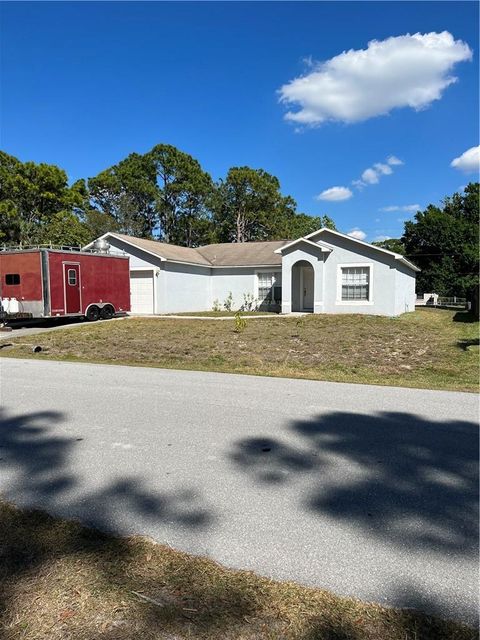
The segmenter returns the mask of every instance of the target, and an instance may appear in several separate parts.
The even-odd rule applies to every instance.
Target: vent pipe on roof
[[[93,251],[97,253],[107,254],[108,253],[110,248],[110,244],[104,239],[102,238],[98,238],[100,239],[95,240],[93,244]]]

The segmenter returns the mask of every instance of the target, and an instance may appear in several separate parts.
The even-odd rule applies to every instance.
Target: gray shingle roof
[[[223,267],[232,266],[281,266],[282,255],[274,253],[276,249],[280,248],[289,242],[288,240],[260,242],[211,244],[197,248],[191,248],[139,238],[118,233],[112,233],[111,235],[169,261],[184,262],[198,265]]]

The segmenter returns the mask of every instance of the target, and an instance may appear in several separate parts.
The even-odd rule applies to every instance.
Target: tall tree
[[[389,238],[381,241],[372,242],[372,244],[379,247],[393,252],[398,254],[405,255],[405,247],[401,239]]]
[[[226,179],[221,181],[218,185],[214,219],[219,240],[225,242],[244,242],[256,240],[266,240],[284,237],[288,230],[288,224],[295,212],[296,202],[290,197],[284,197],[280,192],[280,184],[277,178],[269,174],[262,169],[255,169],[244,167],[232,167],[228,173]]]
[[[203,171],[198,161],[188,154],[181,151],[170,145],[158,144],[145,156],[152,165],[155,173],[157,189],[156,204],[156,230],[160,239],[164,241],[185,246],[197,246],[210,240],[213,232],[210,210],[214,194],[214,188],[212,180],[209,174]]]
[[[38,243],[43,236],[44,229],[54,215],[60,212],[71,212],[82,205],[82,197],[76,188],[69,187],[66,172],[56,166],[42,163],[27,162],[23,163],[16,158],[4,152],[0,152],[0,230],[3,235],[3,241],[13,243]]]
[[[126,158],[115,165],[101,172],[96,176],[88,180],[89,197],[93,208],[108,216],[104,220],[113,219],[116,229],[128,234],[141,237],[151,237],[155,225],[157,192],[155,170],[150,158],[133,152]]]
[[[415,221],[407,222],[402,240],[408,257],[422,269],[417,277],[417,290],[425,292],[433,292],[443,295],[451,296],[455,295],[471,297],[478,284],[479,262],[478,257],[480,200],[479,183],[470,183],[462,194],[457,193],[444,199],[441,207],[430,205],[423,211],[416,213]]]
[[[322,228],[328,228],[336,231],[336,227],[334,222],[328,215],[318,216],[312,216],[301,213],[294,213],[287,222],[287,232],[284,238],[291,239],[296,239],[305,236]]]

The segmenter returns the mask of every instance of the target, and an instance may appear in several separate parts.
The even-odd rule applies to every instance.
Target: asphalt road
[[[228,566],[251,569],[278,579],[287,579],[386,604],[418,608],[438,615],[474,622],[477,609],[478,550],[477,515],[478,397],[468,394],[181,371],[26,360],[2,359],[0,365],[2,415],[0,426],[0,489],[5,497],[21,505],[38,506],[58,515],[79,517],[95,526],[126,533],[141,533],[188,552],[207,555]]]

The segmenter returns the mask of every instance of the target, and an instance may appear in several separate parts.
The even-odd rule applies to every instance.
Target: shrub
[[[246,322],[245,318],[241,315],[240,311],[235,312],[235,323],[234,332],[236,333],[240,333],[244,331],[246,327]]]
[[[226,311],[230,311],[232,310],[233,300],[233,295],[231,291],[230,291],[228,295],[223,304],[223,306]]]

